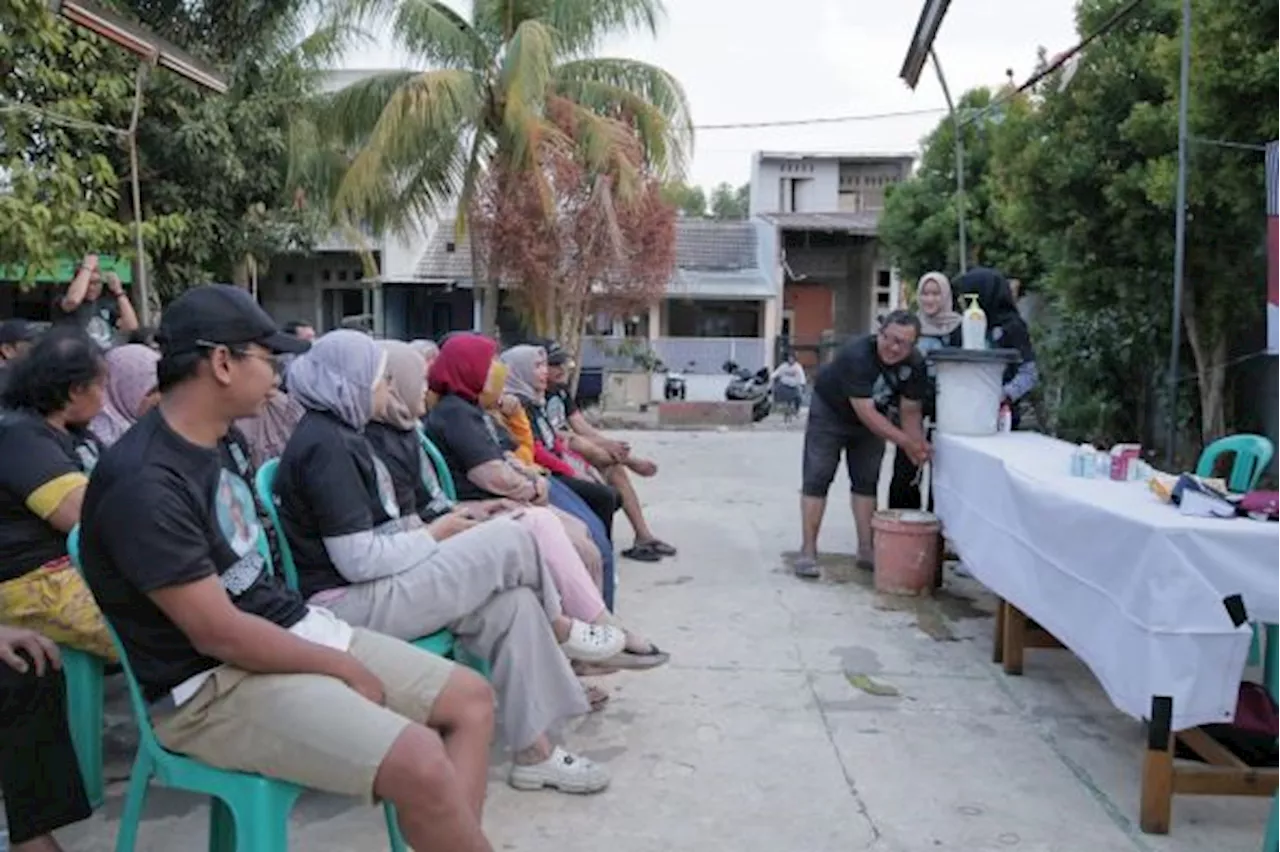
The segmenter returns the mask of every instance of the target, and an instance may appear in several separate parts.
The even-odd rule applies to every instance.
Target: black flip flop
[[[659,539],[652,539],[644,543],[644,545],[660,555],[664,557],[673,557],[677,555],[677,551],[675,547]]]
[[[653,563],[660,562],[662,558],[662,554],[653,547],[651,543],[638,543],[631,548],[622,551],[621,555],[625,558],[643,562]]]

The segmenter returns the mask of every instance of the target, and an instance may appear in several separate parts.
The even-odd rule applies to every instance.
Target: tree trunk
[[[1207,444],[1225,432],[1225,412],[1224,408],[1226,379],[1227,341],[1224,335],[1202,327],[1195,304],[1194,296],[1189,294],[1184,298],[1183,313],[1184,325],[1194,360],[1200,401],[1201,435],[1202,443]]]
[[[473,296],[478,296],[481,301],[481,322],[480,333],[496,338],[498,332],[497,323],[499,291],[498,282],[491,277],[486,266],[476,232],[472,231],[470,242],[470,253],[471,257]]]

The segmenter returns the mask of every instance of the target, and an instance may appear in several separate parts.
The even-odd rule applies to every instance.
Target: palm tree
[[[428,69],[387,72],[359,81],[326,99],[318,118],[319,134],[333,143],[328,151],[355,152],[335,187],[335,208],[349,220],[402,230],[454,201],[461,236],[481,173],[492,165],[523,174],[539,173],[539,151],[548,143],[574,144],[586,167],[615,175],[618,196],[625,201],[640,176],[624,135],[634,132],[644,150],[643,168],[659,175],[680,176],[693,140],[688,105],[680,84],[665,70],[640,61],[593,56],[605,38],[642,29],[654,34],[664,10],[661,0],[474,0],[469,20],[439,0],[398,0],[388,11],[385,0],[364,0],[362,12],[377,15],[389,12],[395,42]],[[497,284],[486,274],[481,284],[484,329],[491,332],[496,326]],[[546,116],[548,99],[568,103],[575,126],[571,141]],[[547,191],[548,214],[554,207]]]

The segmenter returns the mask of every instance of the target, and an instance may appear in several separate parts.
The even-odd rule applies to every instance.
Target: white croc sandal
[[[622,652],[626,645],[626,636],[622,630],[612,625],[594,625],[574,619],[571,624],[568,637],[561,645],[562,650],[569,659],[590,663],[597,663],[609,660]]]
[[[588,759],[573,754],[558,746],[546,761],[530,765],[514,765],[509,776],[509,785],[516,789],[526,791],[535,791],[547,788],[552,788],[564,793],[584,795],[601,792],[609,786],[611,778],[605,768]]]

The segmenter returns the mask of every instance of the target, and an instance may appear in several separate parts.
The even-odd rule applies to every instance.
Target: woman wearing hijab
[[[429,388],[437,398],[426,419],[426,431],[440,449],[453,476],[460,500],[481,500],[500,496],[523,503],[554,506],[585,522],[604,561],[604,600],[612,610],[614,589],[613,550],[607,529],[593,510],[560,479],[542,476],[535,469],[511,463],[507,454],[515,450],[515,443],[485,410],[496,406],[505,386],[506,366],[495,360],[497,346],[491,339],[473,334],[457,334],[447,338],[430,370]]]
[[[917,314],[921,324],[921,331],[916,346],[926,354],[933,349],[944,347],[959,347],[961,343],[960,327],[963,317],[956,311],[951,283],[945,274],[933,270],[920,277],[916,290]]]
[[[493,499],[456,504],[443,493],[433,467],[421,448],[415,427],[423,413],[422,359],[405,343],[384,340],[380,345],[388,357],[387,371],[391,386],[386,405],[374,413],[374,419],[366,428],[366,437],[391,474],[402,515],[416,514],[429,523],[459,506],[473,517],[482,520],[509,514],[535,538],[541,556],[550,569],[561,595],[564,614],[594,624],[618,624],[609,612],[593,579],[558,517],[550,509],[534,506],[523,507],[506,499]],[[668,656],[646,641],[628,631],[626,651],[614,663],[630,668],[650,668],[666,662]]]
[[[610,783],[604,768],[551,744],[547,732],[570,717],[587,713],[590,707],[565,657],[594,663],[608,660],[623,651],[626,636],[615,627],[594,625],[565,617],[550,569],[540,560],[534,539],[514,520],[498,517],[480,524],[460,511],[447,512],[427,525],[416,515],[402,516],[391,474],[363,434],[374,412],[388,407],[387,357],[366,334],[338,330],[322,337],[290,367],[290,392],[306,410],[281,459],[276,484],[282,525],[294,555],[302,594],[350,623],[408,640],[448,628],[467,652],[489,663],[499,702],[499,725],[516,758],[508,782],[519,790],[551,787],[570,793],[596,793]]]
[[[104,448],[112,445],[144,414],[158,401],[156,366],[160,357],[157,351],[146,345],[132,343],[109,350],[105,353],[107,375],[102,411],[90,422],[90,428]]]
[[[256,467],[282,454],[292,434],[305,413],[305,409],[285,391],[276,388],[258,415],[236,421],[236,426],[243,434],[250,448],[253,462]]]
[[[1018,311],[1010,285],[1001,273],[991,268],[977,267],[968,271],[956,281],[961,296],[973,294],[977,296],[979,305],[986,314],[987,326],[987,344],[989,348],[1016,349],[1021,355],[1021,362],[1007,366],[1003,376],[1003,401],[1010,403],[1014,428],[1018,427],[1030,404],[1030,394],[1039,383],[1038,367],[1028,328]]]

